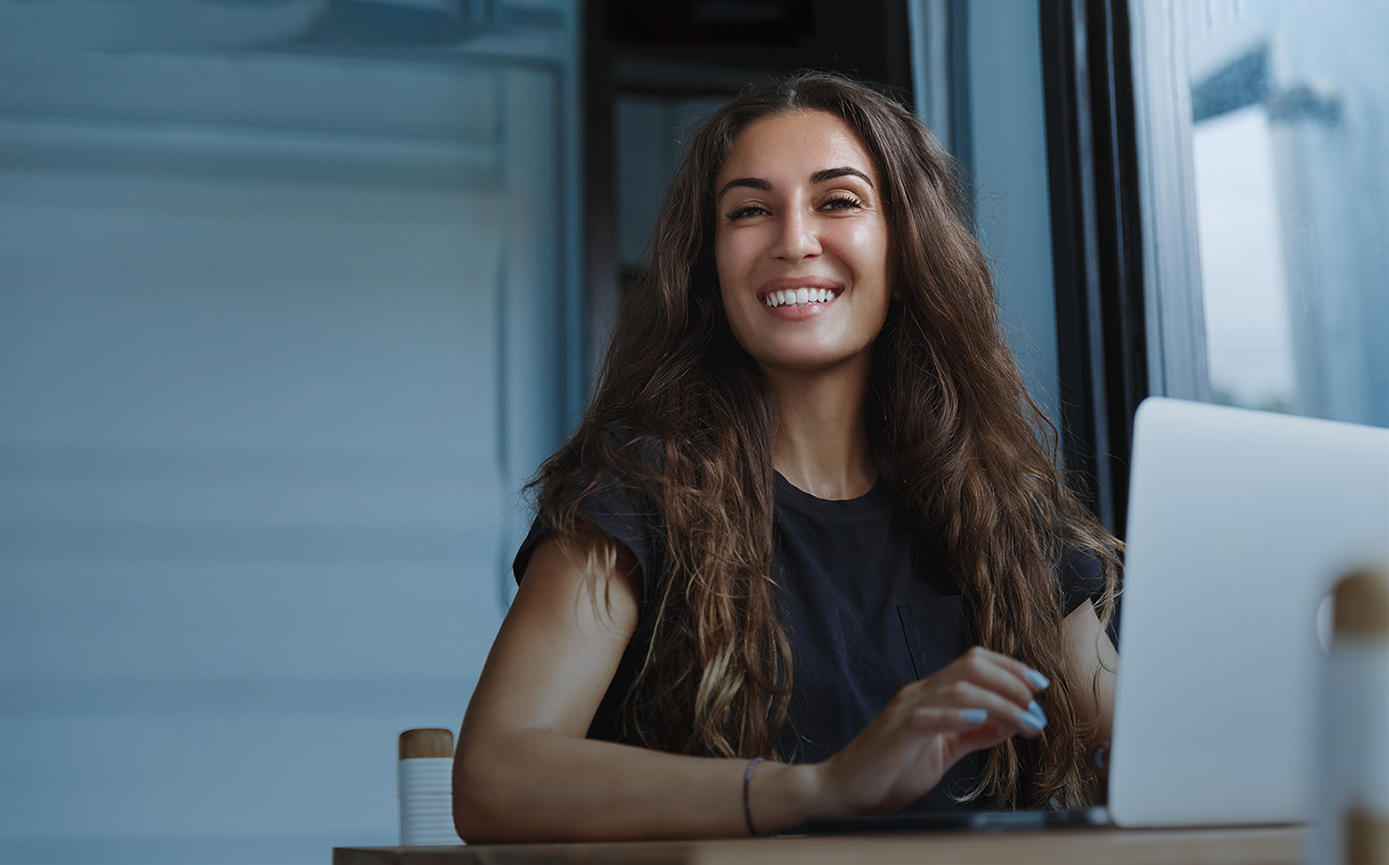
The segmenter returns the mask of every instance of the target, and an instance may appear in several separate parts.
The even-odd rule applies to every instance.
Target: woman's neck
[[[868,363],[866,358],[831,369],[809,372],[766,370],[767,379],[776,401],[779,422],[772,452],[773,467],[796,488],[824,500],[845,500],[866,494],[877,481],[879,473],[868,431],[867,414]]]

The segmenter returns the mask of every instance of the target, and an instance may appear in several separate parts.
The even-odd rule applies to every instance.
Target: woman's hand
[[[959,759],[971,752],[995,745],[1014,735],[1036,737],[1047,721],[1033,695],[1047,687],[1047,679],[1018,661],[977,646],[935,674],[904,687],[875,719],[837,755],[816,766],[826,814],[883,813],[901,808],[928,792]]]

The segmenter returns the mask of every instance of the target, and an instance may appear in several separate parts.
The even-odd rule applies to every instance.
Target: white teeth
[[[771,292],[764,297],[764,304],[770,308],[791,305],[804,305],[810,303],[821,303],[831,301],[835,296],[833,290],[814,288],[801,288],[792,290],[784,290]]]

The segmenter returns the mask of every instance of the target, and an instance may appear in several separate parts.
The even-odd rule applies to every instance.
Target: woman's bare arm
[[[477,685],[460,734],[454,774],[454,811],[460,835],[470,841],[736,836],[747,833],[741,793],[746,760],[689,757],[583,738],[637,624],[639,598],[635,562],[621,555],[614,570],[587,581],[578,561],[552,539],[537,548]],[[961,755],[1017,735],[1037,735],[1024,716],[1036,690],[1020,662],[977,648],[930,678],[908,685],[848,747],[823,764],[785,765],[770,761],[757,766],[748,792],[756,830],[766,833],[797,826],[812,816],[893,810],[923,795]]]
[[[1090,603],[1083,603],[1063,621],[1062,630],[1066,648],[1064,659],[1069,680],[1077,685],[1074,697],[1076,709],[1082,723],[1095,725],[1087,743],[1087,757],[1101,780],[1108,777],[1108,748],[1111,737],[1116,676],[1119,659],[1114,646]]]
[[[596,585],[586,580],[578,561],[552,539],[537,547],[472,697],[459,739],[454,782],[455,819],[461,836],[468,841],[723,836],[746,834],[742,802],[742,776],[747,761],[692,758],[584,738],[637,623],[639,593],[635,563],[623,549],[615,574],[599,575]],[[768,831],[801,822],[797,804],[811,800],[807,774],[785,766],[758,766],[768,800],[761,816]]]

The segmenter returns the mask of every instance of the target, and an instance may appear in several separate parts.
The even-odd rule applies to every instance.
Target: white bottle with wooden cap
[[[1366,569],[1351,574],[1336,585],[1334,592],[1334,634],[1327,660],[1323,734],[1323,777],[1320,824],[1312,861],[1318,863],[1349,863],[1353,865],[1389,865],[1389,572],[1383,569]]]
[[[398,785],[400,844],[404,846],[455,846],[463,843],[455,831],[452,812],[451,786],[454,749],[452,731],[445,729],[430,728],[407,730],[399,735]]]

